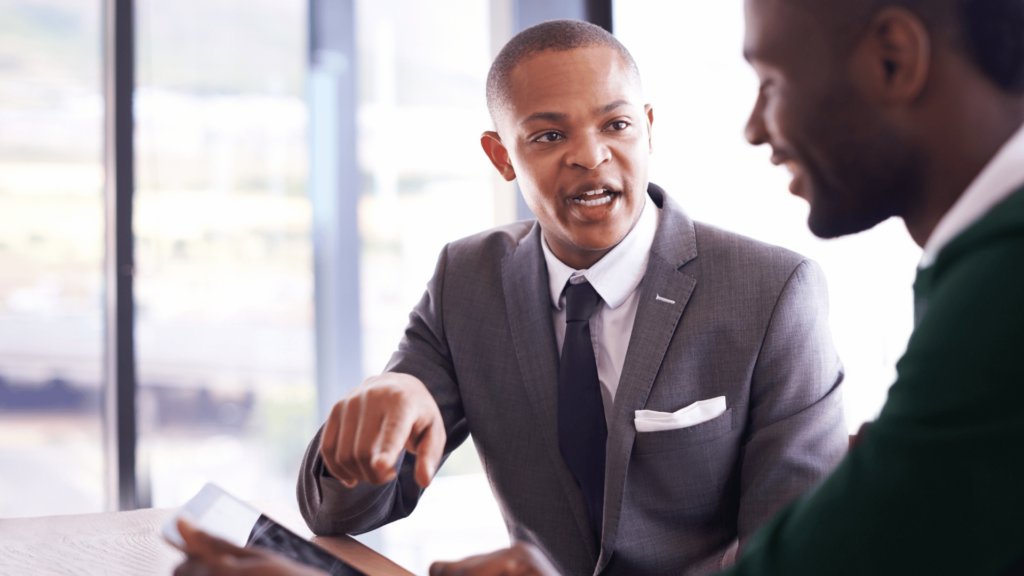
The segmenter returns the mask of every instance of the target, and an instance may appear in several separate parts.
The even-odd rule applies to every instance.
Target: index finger
[[[389,410],[384,413],[378,434],[373,444],[370,465],[378,475],[380,482],[390,481],[396,474],[394,467],[412,432],[414,418],[411,410],[407,408],[399,410]]]

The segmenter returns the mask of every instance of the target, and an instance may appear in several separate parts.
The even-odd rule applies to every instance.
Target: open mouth
[[[801,165],[794,161],[789,160],[784,163],[785,168],[790,172],[791,176],[789,187],[790,192],[798,196],[800,195],[799,192],[803,179],[804,171]]]
[[[598,189],[583,193],[571,199],[572,202],[578,205],[589,207],[595,207],[610,203],[616,195],[620,193],[604,189]]]

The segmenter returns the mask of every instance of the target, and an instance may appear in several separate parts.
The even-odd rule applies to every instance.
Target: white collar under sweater
[[[942,249],[961,233],[983,217],[993,208],[1021,187],[1024,182],[1024,126],[1022,126],[998,151],[939,222],[926,242],[919,268],[925,268],[931,265]]]

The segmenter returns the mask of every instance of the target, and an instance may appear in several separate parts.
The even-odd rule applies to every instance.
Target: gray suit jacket
[[[563,574],[695,574],[713,571],[732,561],[738,545],[781,506],[825,477],[846,453],[847,441],[840,390],[843,373],[827,325],[827,291],[819,266],[794,253],[694,222],[655,184],[648,191],[662,212],[647,270],[609,427],[602,541],[591,535],[583,495],[559,451],[557,436],[557,353],[539,225],[529,221],[501,227],[446,245],[422,301],[414,308],[404,337],[386,370],[414,375],[424,382],[437,401],[448,432],[446,456],[471,434],[513,540],[536,543]],[[307,450],[298,486],[299,506],[312,531],[318,534],[361,533],[410,514],[422,493],[413,479],[414,455],[403,456],[397,480],[379,487],[363,484],[349,490],[327,475],[317,452],[319,434]],[[633,423],[635,410],[675,411],[692,403],[725,395],[729,409],[719,417],[683,430],[637,433]]]

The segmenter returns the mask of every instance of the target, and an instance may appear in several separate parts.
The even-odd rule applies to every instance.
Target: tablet
[[[301,563],[321,569],[335,576],[367,576],[362,572],[357,570],[318,546],[299,536],[262,514],[254,508],[232,496],[212,483],[208,483],[163,526],[162,535],[181,550],[185,545],[177,528],[178,519],[183,518],[205,532],[241,547],[256,547],[274,551]]]

